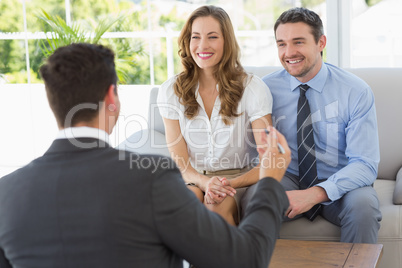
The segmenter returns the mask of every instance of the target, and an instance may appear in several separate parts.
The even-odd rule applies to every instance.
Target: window
[[[242,49],[242,61],[244,65],[279,65],[276,54],[276,46],[272,29],[275,21],[281,12],[296,5],[312,8],[325,18],[325,0],[286,1],[238,0],[222,0],[218,1],[194,0],[183,1],[149,0],[126,1],[114,0],[67,0],[63,1],[45,0],[1,0],[0,5],[0,74],[2,74],[2,83],[41,83],[38,71],[44,57],[41,49],[46,37],[43,31],[52,31],[47,24],[37,18],[43,16],[41,9],[53,16],[58,16],[69,25],[78,25],[83,30],[91,33],[99,22],[107,17],[116,17],[120,14],[125,16],[121,23],[117,23],[110,28],[101,41],[124,54],[118,53],[126,63],[122,68],[127,84],[154,84],[159,85],[169,77],[180,71],[180,63],[177,53],[177,38],[181,29],[190,13],[200,5],[211,4],[220,6],[226,10],[231,18]]]
[[[351,25],[351,46],[350,50],[351,58],[351,67],[402,67],[402,32],[400,28],[402,13],[402,1],[398,0],[385,0],[381,1],[368,1],[373,4],[368,6],[361,3],[353,5],[353,9]]]

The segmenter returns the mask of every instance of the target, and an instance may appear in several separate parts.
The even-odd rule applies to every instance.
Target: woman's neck
[[[212,91],[216,90],[216,85],[217,83],[215,78],[212,72],[201,71],[199,75],[199,89],[202,91]]]

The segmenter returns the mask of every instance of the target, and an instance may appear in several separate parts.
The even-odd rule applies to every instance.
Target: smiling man
[[[273,110],[272,117],[274,124],[287,138],[292,154],[292,161],[282,182],[287,192],[290,204],[287,214],[287,220],[298,218],[303,215],[312,220],[319,214],[329,221],[341,227],[341,242],[376,243],[381,217],[377,195],[372,185],[376,178],[379,159],[379,147],[374,96],[369,86],[359,78],[335,66],[323,62],[322,55],[326,42],[322,22],[317,14],[305,8],[293,8],[283,13],[277,20],[274,28],[279,57],[284,69],[265,76],[263,80],[271,90],[273,98]],[[247,202],[247,193],[242,202]]]

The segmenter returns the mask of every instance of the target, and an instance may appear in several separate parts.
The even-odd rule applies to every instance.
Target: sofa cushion
[[[382,213],[383,219],[381,222],[381,227],[379,233],[379,242],[382,242],[402,238],[402,227],[399,222],[402,222],[402,207],[393,205],[392,196],[396,182],[391,180],[375,180],[374,187],[378,194],[380,205],[380,209]],[[319,215],[314,221],[312,225],[310,221],[303,217],[296,220],[283,223],[280,233],[280,238],[288,239],[307,240],[339,241],[340,237],[340,228],[337,226],[325,220]]]
[[[150,103],[148,113],[148,119],[149,129],[153,129],[162,134],[165,134],[165,132],[163,120],[160,114],[159,109],[157,103],[158,87],[153,87],[150,93],[150,99],[149,97]]]
[[[381,225],[379,233],[379,242],[390,240],[401,239],[402,237],[402,224],[401,226],[402,218],[402,206],[394,206],[392,198],[396,182],[394,181],[377,179],[374,184],[374,187],[377,192],[380,204],[380,209],[382,214],[382,218]]]
[[[395,189],[393,195],[393,203],[396,205],[401,205],[402,203],[402,168],[401,168],[398,173],[397,175]]]
[[[340,237],[340,228],[337,226],[327,221],[323,218],[318,215],[313,224],[308,219],[304,217],[294,220],[282,223],[282,226],[280,232],[280,238],[285,239],[303,240],[324,241],[339,241]]]
[[[140,154],[157,154],[166,156],[170,156],[166,143],[165,135],[157,131],[150,129],[143,129],[143,130],[136,132],[133,134],[123,142],[117,146],[117,149],[129,151],[134,152]]]

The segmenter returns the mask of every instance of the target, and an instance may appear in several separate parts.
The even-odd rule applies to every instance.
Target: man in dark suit
[[[272,128],[270,134],[262,137],[266,145],[262,150],[263,155],[260,173],[261,179],[243,220],[238,227],[229,226],[219,215],[207,210],[186,187],[178,170],[171,159],[160,156],[139,155],[114,149],[108,144],[108,138],[118,118],[120,107],[116,86],[117,79],[115,69],[113,52],[104,46],[85,44],[73,44],[57,50],[40,69],[44,81],[50,106],[55,115],[60,130],[59,135],[45,154],[24,167],[0,179],[0,267],[181,267],[183,257],[197,267],[267,267],[277,238],[282,218],[288,206],[286,194],[279,182],[283,175],[290,160],[290,150],[283,136]],[[278,154],[277,140],[285,147],[286,154]]]

